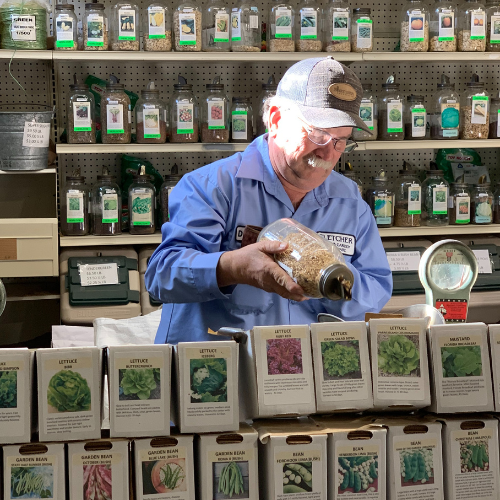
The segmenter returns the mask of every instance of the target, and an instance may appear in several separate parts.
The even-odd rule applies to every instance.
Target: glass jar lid
[[[146,90],[141,90],[141,98],[150,99],[159,98],[159,90],[152,90],[148,89]]]
[[[248,104],[248,98],[242,97],[233,97],[232,100],[233,103]]]
[[[370,15],[371,13],[371,9],[369,8],[357,8],[353,10],[353,14],[356,15]]]
[[[60,10],[69,10],[74,11],[74,5],[70,4],[59,4],[55,6],[55,10],[57,11]]]

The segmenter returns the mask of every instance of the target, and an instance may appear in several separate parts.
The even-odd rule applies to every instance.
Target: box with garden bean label
[[[259,496],[258,483],[258,434],[256,430],[242,422],[238,431],[213,434],[198,435],[196,439],[197,473],[197,500],[219,500],[231,498],[258,500]]]
[[[34,352],[24,348],[0,349],[0,444],[26,443],[31,441],[33,420],[32,415],[33,410],[32,406],[34,370]]]
[[[238,345],[235,341],[180,342],[174,349],[174,363],[172,387],[173,420],[182,433],[201,432],[217,432],[238,430],[239,426],[238,379]]]
[[[140,500],[154,499],[159,500],[195,500],[193,445],[193,435],[171,435],[169,436],[135,440],[134,441],[135,499]]]
[[[369,331],[372,366],[374,406],[377,409],[396,409],[400,410],[425,407],[431,404],[429,381],[429,371],[427,355],[427,341],[426,337],[427,319],[407,318],[405,319],[370,319],[369,324]]]
[[[439,418],[443,425],[443,445],[445,496],[446,500],[498,500],[500,496],[498,423],[497,419],[480,415],[464,417],[453,417]]]
[[[317,413],[336,411],[359,411],[373,408],[373,400],[371,374],[366,326],[366,322],[358,321],[356,322],[322,323],[311,324],[311,341],[312,345],[317,407]]]
[[[107,356],[110,408],[110,437],[134,437],[168,435],[170,431],[170,393],[171,371],[171,345],[134,345],[132,346],[110,346],[107,350]]]
[[[430,328],[429,336],[433,382],[433,394],[431,411],[439,413],[450,413],[492,411],[494,407],[492,388],[492,382],[487,333],[487,326],[482,323],[469,323],[465,324],[434,325]]]
[[[260,498],[264,499],[285,500],[293,496],[293,500],[327,500],[327,435],[323,429],[310,420],[302,419],[264,420],[254,422],[253,426],[259,433],[259,476]]]
[[[98,439],[101,435],[101,391],[102,369],[102,350],[97,347],[73,347],[75,348],[41,349],[36,351],[38,397],[39,441],[66,441],[86,439]]]
[[[491,360],[492,371],[495,412],[500,412],[500,325],[488,325],[489,333],[489,340]]]
[[[129,465],[129,458],[130,446],[129,441],[125,440],[110,439],[85,442],[68,443],[68,456],[67,460],[68,466],[70,498],[74,500],[101,499],[128,499],[130,490]]]
[[[284,325],[282,326],[259,326],[248,332],[247,342],[240,344],[241,371],[245,376],[240,378],[240,403],[242,410],[242,420],[266,417],[308,415],[316,412],[316,406],[309,325]]]

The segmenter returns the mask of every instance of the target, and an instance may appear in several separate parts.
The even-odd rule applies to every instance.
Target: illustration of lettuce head
[[[17,372],[13,371],[0,371],[0,408],[13,408],[17,407]]]
[[[129,369],[125,370],[120,385],[123,389],[124,395],[136,395],[139,399],[144,400],[149,399],[152,390],[156,389],[156,385],[153,369],[145,368],[147,369]]]
[[[393,108],[395,109],[391,109],[389,113],[389,119],[394,122],[400,121],[401,119],[401,112],[397,109]]]
[[[414,370],[419,367],[420,356],[419,351],[413,342],[403,335],[391,335],[389,340],[381,341],[379,346],[378,363],[379,369],[386,373],[401,375],[408,375]]]
[[[89,411],[91,407],[91,392],[87,382],[79,373],[69,370],[61,370],[52,376],[48,386],[47,397],[48,404],[55,408],[60,412],[66,412]]]

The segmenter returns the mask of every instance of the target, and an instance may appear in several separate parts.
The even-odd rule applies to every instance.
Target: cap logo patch
[[[328,88],[328,92],[335,97],[341,100],[348,101],[354,101],[357,96],[356,90],[350,85],[346,83],[333,83]]]

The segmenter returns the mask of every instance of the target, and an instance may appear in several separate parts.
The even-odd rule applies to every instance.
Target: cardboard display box
[[[17,446],[3,446],[3,482],[4,486],[3,495],[3,500],[16,500],[20,498],[33,498],[64,499],[66,496],[65,483],[66,485],[64,443],[34,443]]]
[[[39,438],[40,442],[51,441],[66,441],[86,439],[98,439],[101,435],[101,410],[102,350],[96,347],[74,347],[76,348],[40,349],[36,351],[37,372],[39,429]]]
[[[314,413],[316,409],[309,326],[305,325],[255,327],[248,334],[246,342],[240,344],[241,371],[240,386],[240,403],[242,410],[242,420],[267,417],[308,415]]]
[[[167,437],[160,437],[149,439],[134,440],[133,444],[134,450],[135,496],[136,500],[145,500],[153,498],[157,500],[195,500],[194,464],[193,451],[193,435],[172,435]]]
[[[239,430],[238,375],[238,345],[234,340],[230,341],[196,342],[181,342],[174,346],[174,363],[172,387],[173,399],[172,415],[176,425],[182,433],[201,432],[217,432]]]
[[[321,323],[311,324],[311,342],[312,346],[317,408],[317,413],[339,411],[360,411],[369,409],[373,407],[373,400],[370,364],[366,326],[366,322]]]
[[[375,408],[381,410],[393,409],[400,410],[426,407],[431,404],[429,381],[429,371],[427,355],[427,342],[426,335],[427,319],[373,319],[369,321],[374,403]]]
[[[495,412],[500,412],[500,325],[488,325],[491,360],[492,371]]]
[[[110,408],[110,437],[135,437],[168,435],[170,431],[170,402],[171,360],[172,352],[171,345],[159,345],[110,346],[107,350],[107,356]]]
[[[241,423],[238,431],[231,433],[198,435],[196,439],[197,455],[197,486],[198,490],[197,499],[202,500],[207,500],[231,498],[242,498],[252,500],[259,500],[258,479],[258,432],[247,424]]]
[[[488,345],[487,326],[481,323],[438,325],[430,327],[429,335],[430,349],[432,361],[433,391],[432,404],[430,410],[437,413],[453,413],[491,411],[494,409],[490,360]]]

